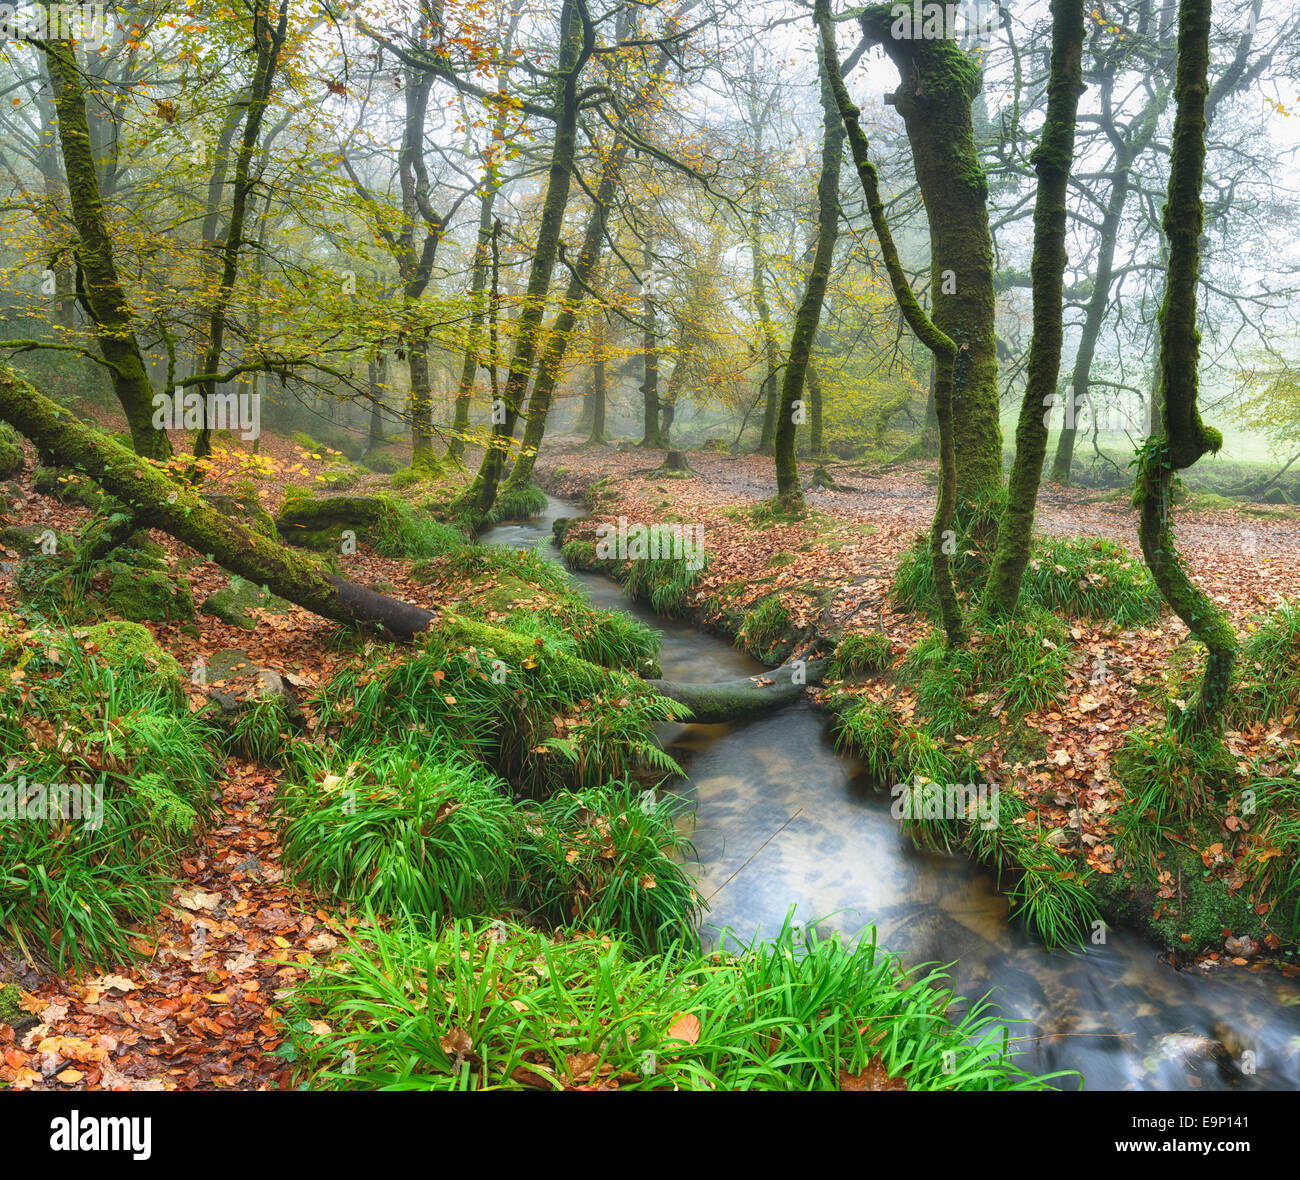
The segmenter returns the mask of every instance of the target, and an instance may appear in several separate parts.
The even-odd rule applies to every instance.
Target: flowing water
[[[711,898],[704,929],[706,940],[736,943],[777,931],[793,905],[797,922],[851,935],[874,925],[879,942],[910,964],[950,964],[955,989],[970,1002],[990,993],[1022,1044],[1021,1066],[1035,1073],[1077,1069],[1088,1089],[1300,1089],[1300,988],[1271,968],[1176,969],[1134,931],[1108,930],[1105,945],[1074,951],[1047,951],[1010,920],[992,874],[963,857],[916,851],[890,814],[890,796],[875,787],[856,760],[833,750],[828,714],[798,703],[740,725],[669,725],[660,736],[689,776],[675,787],[695,805],[701,895]],[[617,584],[601,575],[572,574],[599,608],[624,610],[663,633],[660,663],[668,680],[713,682],[756,674],[764,668],[728,643],[628,601]],[[546,514],[526,523],[502,525],[483,534],[485,543],[549,547],[553,520],[583,514],[580,506],[551,498]]]

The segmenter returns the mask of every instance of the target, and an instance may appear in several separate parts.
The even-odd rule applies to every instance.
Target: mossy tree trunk
[[[216,375],[220,370],[230,303],[233,296],[244,239],[244,228],[252,186],[261,178],[252,176],[252,169],[287,27],[288,0],[280,0],[277,13],[270,2],[263,4],[260,0],[252,6],[252,31],[256,57],[239,149],[236,155],[232,189],[232,197],[225,238],[220,250],[220,278],[208,320],[203,375]],[[216,376],[209,376],[199,385],[205,400],[204,423],[196,439],[194,454],[202,458],[211,453],[211,423],[208,419],[208,407],[217,385]]]
[[[955,343],[961,354],[960,375],[952,391],[953,432],[957,466],[957,498],[984,505],[1001,485],[1002,463],[994,315],[993,256],[987,205],[987,181],[977,154],[971,108],[982,87],[981,70],[951,38],[894,38],[893,4],[873,4],[859,16],[865,35],[881,44],[899,71],[901,82],[892,103],[904,120],[930,229],[932,319],[936,328]]]
[[[520,453],[506,483],[507,489],[523,491],[530,482],[537,453],[542,441],[562,363],[572,337],[581,306],[597,267],[619,178],[629,150],[629,142],[620,135],[606,156],[578,258],[573,265],[563,304],[547,335],[528,404],[526,425]]]
[[[643,290],[642,297],[643,329],[643,382],[641,387],[643,411],[643,437],[640,445],[647,448],[660,449],[663,445],[660,423],[659,374],[660,353],[658,343],[657,310],[654,298],[652,237],[647,233],[643,255]]]
[[[331,574],[312,559],[300,555],[230,519],[205,502],[192,489],[167,477],[154,463],[125,448],[109,436],[86,425],[9,370],[0,365],[0,420],[7,421],[62,466],[84,473],[130,512],[133,528],[159,528],[242,577],[324,617],[343,622],[366,621],[381,624],[397,635],[410,636],[429,627],[436,617],[429,611],[391,598]]]
[[[1163,217],[1169,257],[1165,293],[1159,315],[1162,433],[1153,433],[1140,454],[1137,494],[1140,508],[1139,536],[1145,558],[1163,597],[1207,650],[1207,664],[1195,697],[1183,711],[1176,726],[1185,737],[1201,732],[1220,733],[1236,654],[1236,636],[1225,614],[1187,574],[1178,552],[1169,516],[1170,494],[1175,474],[1222,447],[1220,432],[1203,425],[1198,408],[1198,367],[1200,335],[1196,325],[1201,236],[1204,228],[1203,186],[1212,0],[1180,0],[1174,122],[1168,195]]]
[[[164,460],[172,454],[167,432],[154,428],[153,390],[134,329],[133,315],[117,274],[111,237],[108,230],[90,138],[82,78],[71,41],[51,40],[44,43],[45,58],[58,117],[59,135],[73,220],[79,237],[77,252],[79,294],[93,325],[98,346],[112,373],[114,391],[126,417],[135,450],[141,455]]]
[[[1030,556],[1035,509],[1048,442],[1047,413],[1058,382],[1064,336],[1063,323],[1064,275],[1068,260],[1066,241],[1068,188],[1074,150],[1078,105],[1083,89],[1084,0],[1052,0],[1052,46],[1046,118],[1040,142],[1032,158],[1038,179],[1034,217],[1034,243],[1031,271],[1033,298],[1033,326],[1026,383],[1017,426],[1015,457],[1008,484],[1007,501],[999,522],[997,549],[982,600],[984,609],[994,617],[1013,615],[1018,601],[1022,578]]]
[[[515,427],[537,352],[545,303],[559,249],[573,171],[579,105],[577,81],[593,49],[593,31],[584,25],[576,0],[565,0],[560,17],[560,52],[556,80],[555,131],[545,197],[523,305],[516,323],[515,344],[501,400],[501,414],[494,414],[493,432],[475,478],[459,503],[476,522],[485,519],[494,504],[506,457],[513,444]]]
[[[890,279],[891,286],[904,320],[935,358],[935,398],[940,440],[939,488],[930,537],[930,549],[940,613],[949,646],[958,646],[965,641],[964,621],[953,583],[950,555],[955,552],[953,522],[956,507],[957,473],[953,404],[954,373],[958,346],[923,310],[908,283],[887,220],[875,168],[870,159],[868,141],[860,123],[860,112],[852,102],[841,73],[829,0],[816,0],[814,9],[827,74]]]
[[[592,374],[592,388],[589,396],[592,402],[592,413],[590,434],[586,440],[588,444],[605,445],[607,380],[606,367],[604,310],[596,307],[592,314],[591,332],[593,353]]]
[[[778,417],[774,434],[774,450],[778,500],[787,510],[802,513],[806,505],[799,478],[795,447],[797,425],[795,403],[801,401],[812,346],[817,334],[839,230],[839,182],[845,135],[843,123],[831,86],[824,53],[819,53],[820,96],[823,113],[823,145],[821,167],[817,188],[818,213],[816,246],[803,298],[796,313],[788,359],[783,378]]]

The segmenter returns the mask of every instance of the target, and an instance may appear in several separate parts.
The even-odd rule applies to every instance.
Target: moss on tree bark
[[[904,120],[930,228],[932,320],[963,354],[960,376],[951,393],[954,447],[957,469],[957,497],[985,504],[1001,485],[1002,463],[994,315],[993,256],[987,205],[987,183],[975,146],[971,107],[982,86],[981,71],[951,38],[894,38],[893,4],[874,4],[861,11],[860,20],[864,33],[882,46],[900,73],[901,82],[892,103]]]
[[[941,616],[949,645],[956,646],[965,641],[965,626],[953,583],[950,556],[955,552],[953,523],[958,485],[953,408],[954,371],[959,346],[924,312],[909,285],[881,201],[877,172],[870,159],[868,140],[860,125],[860,111],[852,102],[841,75],[829,0],[815,0],[815,18],[819,28],[823,57],[832,89],[894,293],[904,320],[935,358],[935,399],[940,439],[940,461],[938,499],[930,533],[930,550]]]
[[[1223,443],[1220,433],[1203,425],[1198,408],[1199,333],[1196,326],[1201,234],[1204,227],[1203,186],[1212,0],[1180,0],[1176,100],[1168,195],[1162,222],[1168,243],[1168,268],[1165,294],[1159,315],[1162,435],[1154,435],[1140,452],[1137,494],[1140,510],[1139,536],[1145,558],[1161,594],[1207,650],[1207,664],[1195,697],[1182,712],[1177,727],[1185,737],[1201,732],[1220,733],[1236,654],[1236,636],[1225,614],[1188,576],[1178,552],[1169,516],[1171,487],[1177,472],[1194,464],[1204,454],[1217,452]]]
[[[821,168],[817,189],[818,207],[817,242],[804,294],[795,318],[788,359],[783,378],[778,416],[774,434],[774,448],[778,501],[788,510],[803,513],[805,505],[795,452],[796,426],[794,403],[801,400],[813,342],[817,333],[838,235],[839,217],[839,186],[845,131],[831,84],[824,51],[819,51],[820,94],[823,113],[823,144]]]
[[[1033,328],[1026,384],[1017,424],[1015,457],[1008,484],[1007,499],[999,524],[997,548],[984,592],[983,607],[993,617],[1014,614],[1031,548],[1035,508],[1048,441],[1047,413],[1058,382],[1063,336],[1064,273],[1067,263],[1067,193],[1073,156],[1078,104],[1082,89],[1082,57],[1084,34],[1083,0],[1052,0],[1053,36],[1046,121],[1033,161],[1038,179],[1034,220],[1034,244],[1031,272],[1033,295]]]

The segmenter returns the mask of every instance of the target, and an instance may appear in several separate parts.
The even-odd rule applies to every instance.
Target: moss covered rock
[[[394,506],[380,497],[352,496],[317,497],[294,489],[287,498],[275,523],[280,536],[288,543],[318,552],[338,552],[346,529],[359,534],[393,523],[396,512]]]
[[[25,457],[18,436],[7,424],[0,423],[0,480],[7,480],[19,474],[24,469]]]
[[[108,590],[103,597],[104,607],[124,619],[136,621],[166,621],[192,618],[194,614],[191,584],[187,578],[158,569],[150,569],[111,560],[105,567],[109,580]]]
[[[37,468],[33,475],[33,486],[36,491],[53,497],[64,503],[74,504],[97,510],[103,507],[107,499],[103,491],[85,476],[66,469],[42,466]]]
[[[178,699],[183,694],[184,681],[179,663],[159,646],[150,631],[140,623],[119,620],[105,622],[73,632],[74,638],[114,670],[132,668],[154,674]]]
[[[348,489],[357,485],[366,471],[350,463],[331,465],[320,472],[316,477],[316,483],[328,491],[339,491]]]
[[[259,620],[249,612],[253,610],[263,610],[278,614],[287,613],[292,605],[263,588],[233,575],[227,587],[209,596],[202,604],[202,610],[219,618],[226,622],[247,630],[255,630]]]

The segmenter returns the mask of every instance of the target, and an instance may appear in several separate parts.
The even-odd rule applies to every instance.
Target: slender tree
[[[904,120],[929,225],[931,250],[931,301],[934,326],[958,345],[961,356],[952,397],[953,432],[957,466],[957,497],[962,501],[985,505],[1002,483],[1002,460],[994,312],[993,257],[987,202],[987,180],[976,149],[972,107],[983,86],[981,68],[949,37],[907,36],[898,22],[894,4],[871,4],[859,13],[863,33],[882,46],[899,71],[901,84],[889,100]]]
[[[1163,220],[1169,251],[1165,293],[1159,315],[1161,390],[1161,430],[1151,436],[1140,453],[1137,492],[1140,511],[1139,535],[1144,556],[1163,597],[1207,650],[1206,666],[1195,696],[1181,714],[1176,726],[1183,736],[1220,731],[1236,655],[1236,636],[1225,614],[1187,574],[1177,549],[1170,518],[1170,494],[1176,474],[1222,448],[1222,434],[1202,423],[1198,407],[1199,333],[1197,327],[1197,290],[1200,262],[1200,242],[1204,227],[1203,182],[1212,0],[1180,0],[1174,122],[1168,193]]]
[[[538,348],[546,299],[559,249],[573,171],[579,108],[578,79],[594,47],[594,30],[588,18],[584,0],[565,0],[560,17],[560,52],[555,84],[554,139],[542,213],[522,309],[516,323],[515,344],[499,408],[494,406],[493,431],[476,476],[458,506],[475,524],[485,519],[492,508]]]
[[[1078,104],[1083,88],[1084,0],[1052,0],[1053,38],[1045,125],[1032,161],[1038,177],[1034,222],[1034,244],[1031,268],[1033,291],[1033,329],[1026,382],[1016,433],[1016,452],[998,532],[998,544],[984,596],[984,608],[993,615],[1010,615],[1015,609],[1031,548],[1035,509],[1048,441],[1047,415],[1058,382],[1064,334],[1063,325],[1064,275],[1068,260],[1066,243],[1068,187],[1073,157]]]
[[[953,404],[954,375],[958,346],[924,311],[907,281],[881,200],[877,173],[869,154],[869,143],[860,123],[860,112],[851,99],[841,73],[829,0],[815,0],[814,12],[820,33],[823,61],[887,269],[893,292],[905,321],[935,358],[935,398],[940,438],[939,490],[930,536],[930,548],[940,612],[949,646],[957,646],[964,642],[965,626],[953,583],[950,555],[955,552],[953,522],[956,508],[957,474]]]
[[[817,188],[818,217],[816,246],[803,297],[795,318],[788,360],[783,377],[778,418],[773,436],[778,500],[789,511],[802,514],[805,508],[795,451],[797,419],[795,404],[801,400],[813,342],[816,338],[839,230],[839,182],[845,135],[844,127],[831,85],[825,50],[818,47],[820,94],[823,113],[823,141],[821,167]]]
[[[109,234],[87,120],[82,76],[71,40],[48,40],[43,44],[44,58],[53,90],[72,217],[78,233],[77,257],[79,296],[93,326],[98,346],[111,371],[115,394],[122,407],[138,455],[164,460],[172,454],[167,432],[154,428],[154,393],[136,333],[133,314],[118,276],[112,240]]]

